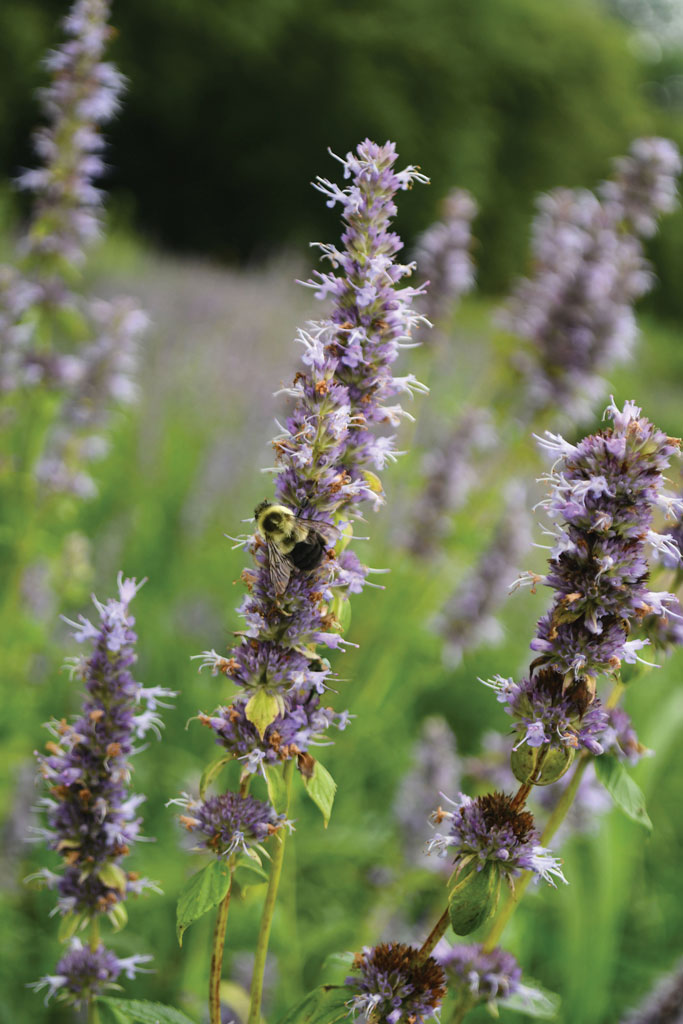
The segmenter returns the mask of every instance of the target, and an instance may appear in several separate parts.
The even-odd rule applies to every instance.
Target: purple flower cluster
[[[321,177],[315,185],[328,199],[328,205],[342,204],[344,249],[320,245],[331,271],[315,273],[310,284],[318,298],[333,297],[331,316],[300,329],[297,340],[303,345],[303,367],[285,391],[295,403],[273,445],[276,456],[275,501],[312,523],[337,524],[345,542],[363,503],[382,504],[382,487],[375,473],[397,456],[394,436],[385,432],[405,415],[395,396],[425,390],[412,376],[393,377],[391,367],[420,317],[410,309],[418,289],[398,285],[414,268],[394,262],[402,243],[390,229],[395,193],[425,179],[414,167],[395,172],[396,151],[392,143],[380,147],[367,140],[341,161],[349,185],[344,189]],[[332,724],[343,728],[349,718],[321,705],[332,669],[314,650],[317,645],[333,649],[343,644],[339,616],[343,601],[364,588],[368,571],[351,551],[343,550],[337,557],[329,547],[319,568],[308,574],[293,570],[284,593],[278,594],[270,574],[268,547],[259,533],[244,541],[256,564],[242,573],[248,592],[239,609],[246,623],[239,642],[225,658],[212,651],[201,654],[202,664],[222,673],[244,691],[229,706],[201,719],[216,732],[217,742],[245,761],[248,769],[255,772],[263,761],[300,756]]]
[[[420,963],[419,950],[401,943],[382,943],[375,947],[364,947],[362,952],[355,956],[353,968],[356,973],[346,979],[347,985],[352,986],[357,992],[349,1002],[349,1015],[380,1024],[401,1024],[405,1022],[420,1024],[436,1015],[445,994],[445,978],[443,970],[432,956]]]
[[[105,0],[75,0],[62,25],[69,39],[47,56],[45,64],[52,77],[51,83],[40,95],[49,123],[34,136],[35,149],[43,164],[40,168],[24,172],[19,181],[22,187],[33,192],[37,199],[34,220],[27,239],[28,253],[35,258],[56,259],[79,265],[83,262],[86,248],[100,234],[101,191],[93,183],[106,169],[102,157],[103,141],[99,129],[110,120],[118,110],[123,78],[113,65],[101,60],[112,32],[108,22],[110,4]]]
[[[463,506],[471,489],[481,475],[477,464],[481,455],[493,449],[497,442],[497,435],[489,414],[486,410],[474,408],[466,411],[450,432],[431,447],[424,459],[423,468],[426,478],[407,545],[416,556],[427,559],[435,556],[451,525],[453,513]]]
[[[475,282],[475,269],[471,254],[472,243],[471,224],[478,211],[476,202],[466,190],[453,189],[442,202],[442,217],[418,237],[415,250],[415,259],[421,277],[428,281],[429,289],[422,305],[425,313],[429,320],[437,323],[443,321],[454,309],[461,297],[473,289]]]
[[[615,161],[613,179],[604,183],[601,190],[604,199],[615,206],[615,217],[631,226],[637,235],[648,238],[656,233],[658,215],[673,212],[677,204],[677,194],[676,181],[682,170],[681,156],[675,144],[669,139],[658,137],[647,137],[634,140],[628,156],[619,158]]]
[[[227,792],[207,799],[194,799],[186,794],[172,801],[186,809],[188,813],[180,815],[180,821],[189,831],[202,833],[206,838],[202,840],[202,847],[219,857],[229,857],[238,851],[254,856],[254,848],[260,849],[263,841],[284,827],[292,829],[292,825],[283,814],[278,815],[270,804],[248,795]]]
[[[440,808],[432,814],[432,820],[437,826],[445,820],[450,822],[450,831],[445,834],[436,832],[426,845],[429,852],[435,851],[442,856],[447,856],[449,851],[454,852],[456,869],[460,870],[473,862],[479,870],[489,863],[495,864],[510,883],[516,875],[527,870],[554,885],[553,876],[565,881],[559,862],[550,852],[539,844],[539,838],[530,812],[515,808],[512,797],[495,791],[475,799],[461,793],[457,802],[448,801],[456,808],[453,812]]]
[[[77,937],[71,940],[69,951],[58,962],[55,975],[48,975],[28,986],[37,991],[46,988],[45,1004],[55,993],[58,1000],[67,1002],[78,1007],[86,1003],[93,997],[103,993],[109,989],[120,987],[115,983],[123,972],[128,979],[133,979],[138,972],[146,973],[139,965],[153,960],[151,956],[137,954],[124,958],[120,958],[100,944],[94,949],[84,946]]]
[[[123,81],[114,67],[101,59],[112,30],[108,24],[109,4],[106,0],[75,0],[63,24],[69,38],[48,56],[46,63],[53,81],[40,95],[49,124],[35,135],[35,148],[44,166],[23,173],[19,183],[35,194],[35,211],[28,233],[20,245],[22,268],[0,267],[0,393],[17,394],[17,413],[21,413],[22,391],[39,387],[51,393],[55,417],[46,432],[44,448],[30,468],[46,490],[71,493],[86,498],[97,492],[94,482],[84,466],[105,454],[108,442],[97,432],[107,423],[112,403],[129,403],[134,397],[138,342],[148,320],[131,300],[89,301],[75,291],[87,247],[100,233],[102,194],[93,181],[103,173],[101,126],[115,114]]]
[[[436,626],[444,641],[444,655],[449,664],[458,664],[466,651],[474,649],[484,643],[494,645],[502,640],[502,628],[495,614],[509,592],[509,586],[513,581],[522,556],[529,548],[531,541],[530,525],[525,496],[522,488],[515,488],[509,496],[504,514],[495,528],[492,540],[470,573],[446,603],[437,620]]]
[[[604,749],[600,738],[609,722],[595,694],[596,677],[618,671],[623,661],[634,662],[647,640],[627,638],[631,632],[648,614],[666,615],[675,598],[669,593],[648,591],[647,544],[657,551],[672,549],[671,539],[652,530],[655,508],[674,515],[682,502],[663,493],[663,474],[679,444],[654,427],[631,401],[621,410],[612,402],[607,411],[614,425],[573,445],[550,433],[540,443],[557,459],[546,479],[552,489],[543,504],[555,527],[548,574],[526,573],[519,582],[549,585],[556,593],[551,609],[541,618],[531,648],[540,654],[521,683],[498,676],[489,682],[515,722],[519,742],[536,748],[546,745],[571,748],[582,746],[597,755]]]
[[[543,504],[550,519],[558,522],[554,532],[556,542],[549,561],[550,571],[536,580],[553,589],[556,595],[551,610],[539,621],[537,637],[531,643],[532,649],[541,653],[543,662],[576,679],[617,670],[622,661],[633,662],[644,642],[626,640],[632,627],[650,613],[664,614],[674,595],[647,589],[648,567],[646,556],[647,547],[675,555],[676,550],[669,535],[653,531],[654,510],[659,509],[669,516],[680,515],[683,501],[663,493],[664,473],[681,444],[653,426],[632,402],[626,402],[622,411],[612,402],[606,412],[614,425],[573,445],[548,432],[540,444],[557,459],[547,479],[552,490]]]
[[[498,700],[505,705],[505,711],[514,718],[514,726],[519,746],[524,743],[533,748],[546,746],[574,748],[584,747],[594,754],[602,754],[604,747],[599,740],[608,725],[607,714],[583,678],[572,682],[567,687],[564,675],[552,668],[543,668],[515,683],[512,678],[495,677],[485,683],[497,692]]]
[[[121,863],[140,833],[141,819],[136,811],[145,797],[129,794],[130,756],[135,753],[135,743],[150,730],[158,734],[162,724],[157,708],[169,706],[161,701],[174,693],[161,687],[144,687],[132,677],[131,668],[136,660],[134,622],[128,605],[141,585],[118,574],[118,597],[103,604],[94,599],[101,620],[97,626],[81,615],[73,635],[78,642],[91,644],[92,653],[70,660],[73,674],[84,681],[86,693],[80,717],[72,724],[54,721],[47,726],[53,737],[47,744],[47,754],[37,754],[39,768],[50,794],[41,801],[46,808],[49,828],[38,833],[64,860],[61,875],[44,869],[36,876],[58,892],[58,910],[84,922],[99,914],[108,914],[116,927],[126,921],[122,900],[153,884],[122,868]]]
[[[653,277],[638,235],[654,232],[657,216],[673,207],[680,162],[676,148],[666,140],[640,140],[633,143],[631,156],[617,162],[616,178],[603,186],[604,201],[590,191],[558,189],[540,198],[532,235],[533,275],[519,282],[501,315],[501,325],[531,343],[528,351],[519,356],[519,366],[525,378],[529,411],[558,407],[573,418],[590,416],[595,402],[601,398],[605,389],[601,374],[617,362],[629,358],[637,333],[632,304],[652,288]]]
[[[494,1004],[499,999],[503,1000],[512,995],[519,989],[522,972],[514,956],[498,947],[486,952],[481,943],[451,946],[443,940],[435,947],[434,956],[438,963],[444,968],[450,988],[467,992],[479,1002]]]

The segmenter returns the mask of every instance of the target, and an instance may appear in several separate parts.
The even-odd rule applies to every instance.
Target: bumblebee
[[[264,500],[255,508],[254,517],[257,528],[267,543],[270,578],[277,595],[282,595],[286,590],[293,570],[307,574],[319,567],[328,548],[333,547],[339,537],[339,530],[327,523],[305,519],[298,516],[288,507]]]

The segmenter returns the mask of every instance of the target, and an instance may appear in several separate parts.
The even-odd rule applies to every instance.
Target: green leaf
[[[347,1003],[351,995],[350,990],[345,986],[331,986],[327,985],[315,989],[281,1019],[279,1024],[334,1024],[341,1021],[348,1020],[349,1010]]]
[[[343,983],[352,968],[355,955],[353,952],[337,952],[328,955],[323,963],[321,970],[324,980],[333,983]]]
[[[120,866],[113,863],[107,863],[97,873],[100,880],[109,888],[117,889],[122,893],[126,892],[128,879],[125,871]]]
[[[97,1004],[104,1004],[116,1014],[122,1015],[124,1019],[139,1024],[196,1024],[192,1020],[178,1009],[162,1004],[145,1000],[129,1000],[107,996],[100,996],[97,1000]]]
[[[234,878],[239,881],[243,888],[247,885],[259,884],[268,880],[268,873],[255,861],[245,856],[239,859],[234,869]]]
[[[58,942],[65,942],[74,936],[80,925],[84,919],[84,914],[67,913],[61,920],[58,932]]]
[[[233,759],[232,755],[225,755],[215,760],[206,767],[201,775],[199,787],[199,796],[203,801],[207,790],[210,785],[217,776],[224,765]]]
[[[644,796],[640,788],[628,773],[623,763],[611,754],[603,754],[595,758],[596,775],[610,794],[614,802],[623,812],[626,816],[650,832],[653,828],[652,823],[647,813]]]
[[[449,879],[448,888],[449,892],[448,903],[450,924],[457,935],[466,935],[475,930],[495,913],[498,903],[501,885],[501,876],[497,865],[488,861],[479,871],[474,860],[459,871],[454,872]]]
[[[369,470],[364,470],[362,474],[364,477],[369,487],[374,493],[381,494],[383,493],[383,486],[381,480],[376,474]]]
[[[117,902],[108,913],[107,915],[115,931],[119,931],[128,923],[128,915],[126,907],[123,902]]]
[[[287,788],[285,784],[282,767],[283,766],[279,765],[266,765],[265,772],[268,795],[270,802],[278,813],[284,813],[287,803]]]
[[[264,687],[258,687],[244,708],[246,717],[257,729],[262,740],[266,729],[275,719],[281,710],[281,700],[275,695],[269,694]]]
[[[332,614],[336,619],[342,634],[348,631],[351,620],[351,604],[346,595],[338,591],[334,595],[331,605],[330,610]]]
[[[524,1013],[531,1017],[548,1020],[555,1020],[559,1012],[561,1000],[559,996],[546,990],[535,982],[531,984],[522,983],[514,994],[507,998],[500,1000],[500,1005],[507,1009]]]
[[[323,815],[325,829],[329,822],[337,786],[333,778],[320,762],[316,760],[312,776],[308,779],[302,775],[305,787],[309,796],[318,807]]]
[[[178,943],[182,946],[183,933],[189,926],[222,901],[230,887],[230,870],[225,860],[214,860],[190,878],[180,895],[177,906],[177,931]]]

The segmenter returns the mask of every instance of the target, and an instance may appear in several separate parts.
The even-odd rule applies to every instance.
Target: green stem
[[[582,777],[592,756],[584,751],[580,756],[575,770],[571,780],[555,807],[541,836],[541,845],[546,846],[551,840],[571,807]],[[518,905],[534,874],[527,870],[515,883],[514,894],[510,894],[501,911],[494,922],[483,944],[483,951],[488,952],[497,945],[508,922]]]
[[[220,904],[214,931],[210,973],[209,994],[209,1002],[210,1024],[221,1024],[221,1010],[220,989],[226,929],[232,886],[232,866],[230,872],[230,882],[226,895]]]
[[[422,964],[428,957],[446,931],[450,921],[449,912],[447,907],[420,949],[418,961]]]
[[[469,993],[464,993],[455,1005],[453,1013],[448,1024],[461,1024],[468,1012],[476,1005],[477,999]]]
[[[100,939],[99,918],[96,916],[91,919],[90,925],[89,940],[90,951],[95,952],[100,944]],[[88,997],[88,1024],[100,1024],[100,1015],[96,1000],[91,993]]]
[[[247,1024],[259,1024],[261,1015],[261,1006],[263,982],[270,933],[284,857],[286,829],[282,829],[279,834],[276,848],[273,854],[268,886],[256,949],[250,996],[250,1009]],[[283,774],[286,791],[286,802],[284,813],[288,813],[294,767],[294,759],[285,762]]]

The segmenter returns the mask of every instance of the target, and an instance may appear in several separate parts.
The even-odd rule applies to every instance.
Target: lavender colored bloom
[[[422,836],[427,811],[434,803],[436,793],[459,791],[461,782],[462,764],[456,749],[456,738],[446,720],[440,716],[431,716],[423,721],[418,740],[413,749],[413,766],[401,781],[394,804],[394,813],[403,833],[402,847],[404,854],[409,861],[432,869],[441,866],[441,862],[425,856]]]
[[[283,814],[278,815],[270,804],[252,797],[230,792],[205,799],[194,799],[186,794],[170,802],[185,807],[188,813],[180,815],[180,821],[189,831],[202,833],[205,837],[200,845],[218,857],[228,857],[240,851],[254,857],[254,849],[262,849],[262,842],[285,826],[292,830],[292,825]]]
[[[477,203],[466,190],[453,189],[442,202],[442,217],[418,237],[415,252],[415,258],[421,277],[429,282],[429,288],[422,305],[429,320],[436,322],[442,321],[452,312],[462,296],[473,289],[475,282],[475,270],[471,254],[472,241],[471,223],[477,213]]]
[[[515,993],[520,987],[522,971],[513,955],[498,947],[486,952],[481,943],[451,946],[442,939],[434,951],[434,957],[445,970],[449,988],[467,992],[479,1002],[486,1002],[495,1006],[497,1000],[504,1000]]]
[[[472,487],[477,482],[479,470],[477,464],[481,455],[493,449],[497,441],[497,435],[489,414],[486,410],[474,408],[465,412],[447,437],[433,446],[424,458],[423,467],[426,478],[425,486],[415,509],[414,523],[407,543],[408,549],[421,558],[432,558],[438,553],[440,546],[450,527],[453,513],[463,505]]]
[[[420,1024],[436,1015],[445,994],[445,977],[442,969],[432,957],[420,962],[418,949],[401,943],[382,943],[373,948],[368,946],[355,956],[353,968],[356,973],[346,979],[346,983],[357,991],[349,1003],[349,1015],[369,1022],[375,1021],[379,1024],[397,1024],[408,1021]]]
[[[495,677],[485,683],[497,692],[498,699],[505,707],[506,713],[513,717],[518,747],[523,743],[535,748],[545,746],[573,748],[584,747],[594,754],[601,754],[604,749],[600,739],[608,725],[607,713],[583,679],[573,681],[567,686],[563,675],[552,668],[543,668],[515,683],[512,678]]]
[[[488,863],[494,863],[510,884],[514,877],[523,871],[529,870],[554,886],[553,876],[565,881],[559,862],[548,850],[541,846],[531,813],[513,807],[513,798],[502,793],[494,792],[473,799],[461,793],[457,802],[449,801],[455,808],[454,812],[439,808],[431,817],[437,826],[445,820],[450,822],[450,831],[445,834],[437,832],[427,845],[428,852],[436,851],[442,857],[453,851],[455,868],[460,870],[473,862],[479,871]]]
[[[651,289],[654,280],[649,263],[644,259],[639,237],[647,220],[654,231],[656,214],[670,209],[669,196],[674,186],[675,161],[667,146],[667,156],[645,158],[633,156],[618,164],[617,179],[602,187],[607,197],[603,202],[590,191],[558,189],[540,198],[532,236],[533,274],[519,282],[501,314],[501,325],[531,343],[528,351],[517,358],[526,383],[529,411],[559,407],[573,419],[588,418],[605,389],[601,374],[616,363],[630,358],[637,332],[632,304]],[[650,146],[649,140],[636,140],[631,152],[643,154]],[[650,181],[649,192],[635,183],[645,176]],[[626,219],[633,216],[638,224]]]
[[[651,752],[645,747],[639,741],[630,717],[624,709],[619,707],[609,709],[608,716],[608,727],[602,739],[605,749],[613,752],[619,758],[627,761],[632,765],[637,764],[643,756]]]
[[[316,271],[310,284],[319,298],[332,297],[332,312],[326,320],[306,324],[296,338],[303,348],[303,368],[284,392],[295,402],[273,444],[276,458],[275,501],[312,522],[336,523],[341,531],[367,501],[375,508],[382,503],[382,488],[375,472],[397,457],[394,435],[379,433],[405,415],[395,396],[425,390],[413,376],[393,377],[391,367],[420,317],[409,308],[419,289],[397,285],[414,267],[394,262],[402,243],[390,229],[395,193],[425,179],[413,166],[399,172],[392,170],[397,156],[392,143],[380,147],[367,140],[340,161],[350,184],[344,189],[321,177],[314,186],[328,198],[328,205],[341,204],[344,218],[343,250],[331,245],[320,245],[331,271]],[[322,705],[321,697],[332,679],[330,665],[315,652],[316,645],[334,650],[344,644],[337,615],[343,601],[364,588],[368,571],[348,549],[337,557],[329,547],[319,568],[308,574],[293,570],[284,593],[278,594],[271,578],[267,545],[259,533],[242,541],[256,564],[242,573],[248,592],[239,609],[245,623],[240,642],[224,657],[210,651],[201,656],[202,665],[223,673],[243,691],[229,706],[201,719],[216,732],[217,742],[244,760],[248,770],[257,771],[264,761],[301,757],[332,723],[343,729],[349,718]]]
[[[614,179],[603,184],[602,193],[605,200],[615,205],[615,215],[630,225],[636,234],[648,238],[656,234],[658,215],[672,212],[677,206],[677,179],[682,170],[681,157],[677,147],[671,140],[659,137],[638,138],[632,143],[628,156],[619,158],[614,163]]]
[[[509,496],[504,514],[495,528],[492,540],[470,573],[447,602],[437,620],[437,629],[444,639],[446,660],[451,664],[458,664],[466,651],[474,649],[484,643],[492,645],[501,641],[503,635],[502,628],[495,614],[509,593],[509,586],[513,582],[520,559],[530,546],[531,541],[530,528],[524,493],[521,488],[515,488]]]
[[[91,655],[70,659],[73,674],[84,681],[86,693],[81,716],[72,724],[54,720],[47,726],[53,738],[47,744],[47,754],[36,754],[49,794],[40,802],[46,809],[49,828],[39,832],[50,848],[60,853],[64,862],[61,875],[44,870],[35,876],[59,892],[58,912],[80,915],[85,920],[99,914],[109,914],[115,924],[120,924],[125,909],[120,905],[129,893],[136,893],[153,884],[123,870],[121,863],[140,833],[141,819],[136,811],[145,797],[129,793],[130,756],[135,753],[135,743],[150,730],[158,734],[162,723],[157,710],[173,692],[161,687],[144,687],[133,679],[131,668],[136,661],[134,621],[128,606],[141,585],[118,574],[118,597],[103,604],[93,598],[101,622],[96,626],[83,616],[73,623],[75,640],[90,645]]]
[[[37,198],[34,220],[27,239],[27,251],[34,260],[57,258],[78,266],[83,262],[86,248],[100,233],[102,193],[93,183],[106,169],[101,154],[103,143],[99,128],[110,120],[118,109],[123,79],[114,66],[101,60],[112,30],[108,24],[109,4],[106,0],[75,0],[64,22],[64,30],[69,38],[47,56],[45,63],[52,76],[51,84],[41,92],[41,99],[50,123],[37,132],[34,139],[36,152],[43,162],[42,168],[25,172],[19,180],[20,186],[33,192]]]
[[[657,650],[669,651],[683,645],[683,608],[677,598],[666,606],[666,614],[662,615],[654,613],[645,617],[642,623],[642,628],[646,638]]]
[[[664,614],[675,599],[670,593],[649,591],[647,587],[648,567],[645,549],[676,551],[669,537],[653,530],[653,513],[657,507],[670,516],[680,512],[682,501],[663,494],[664,472],[681,444],[654,427],[631,401],[620,411],[613,401],[606,411],[614,426],[586,438],[575,446],[548,432],[540,444],[556,459],[547,480],[552,490],[543,504],[550,519],[558,522],[552,533],[556,539],[549,562],[550,570],[544,577],[529,573],[521,579],[551,587],[556,592],[552,608],[540,621],[531,648],[541,654],[541,662],[573,680],[589,679],[619,669],[621,662],[638,660],[638,651],[647,641],[627,640],[630,630],[648,614]]]
[[[46,987],[45,1004],[54,995],[61,1001],[80,1007],[96,996],[101,994],[112,988],[120,988],[115,983],[123,972],[128,979],[133,979],[139,971],[146,972],[139,966],[154,959],[150,956],[136,954],[126,958],[119,958],[100,943],[94,950],[82,944],[78,938],[73,938],[69,950],[58,962],[55,975],[48,975],[29,985],[37,992]]]

